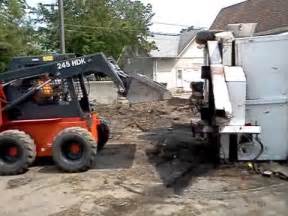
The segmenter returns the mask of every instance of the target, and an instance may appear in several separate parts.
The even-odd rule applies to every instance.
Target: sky
[[[221,8],[229,6],[237,3],[245,1],[243,0],[140,0],[145,4],[151,3],[154,11],[155,15],[152,21],[154,23],[151,28],[151,32],[177,33],[183,28],[190,26],[199,27],[209,28]],[[58,0],[27,0],[27,3],[34,6],[38,3],[54,3]],[[168,24],[174,24],[172,25],[166,25]]]

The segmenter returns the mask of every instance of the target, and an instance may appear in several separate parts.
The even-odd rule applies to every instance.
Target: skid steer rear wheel
[[[107,142],[109,138],[110,134],[110,131],[107,121],[103,119],[101,119],[101,122],[99,126],[98,127],[98,133],[99,139],[97,147],[97,150],[98,152],[102,150]]]
[[[29,135],[22,131],[16,130],[8,130],[0,133],[0,175],[14,175],[24,173],[28,168],[34,161],[36,156],[36,148],[35,144],[33,140]]]
[[[90,132],[83,128],[77,127],[71,127],[65,129],[58,134],[54,141],[52,149],[53,153],[53,158],[57,166],[61,169],[67,172],[82,172],[87,170],[92,167],[94,161],[96,156],[97,150],[97,145]]]

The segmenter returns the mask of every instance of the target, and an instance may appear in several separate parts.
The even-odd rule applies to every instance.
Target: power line
[[[152,36],[155,35],[169,36],[178,36],[181,34],[177,33],[172,33],[158,32],[151,32]]]
[[[186,28],[191,26],[188,25],[179,24],[173,23],[159,22],[153,22],[153,24],[157,24],[164,25],[172,26],[185,27]]]
[[[68,32],[76,32],[83,33],[91,35],[94,35],[98,33],[94,32],[93,32],[85,30],[86,29],[81,30],[69,29],[65,28],[65,31]],[[116,29],[112,29],[108,30],[110,29],[105,29],[107,33],[111,32],[113,32],[111,31]],[[127,32],[128,31],[129,33],[129,30],[124,30]],[[118,30],[116,31],[120,31],[122,30]]]
[[[116,31],[137,32],[142,29],[132,29],[124,28],[106,27],[98,26],[92,27],[94,26],[79,25],[65,24],[66,28],[66,31],[71,32],[81,32],[86,31],[89,29],[99,30]],[[149,35],[147,36],[153,37],[153,35],[171,36],[178,36],[181,34],[179,33],[174,33],[156,32],[150,32],[148,33]],[[74,27],[80,28],[82,29],[70,29]]]
[[[84,28],[99,30],[99,29],[108,30],[115,30],[124,31],[137,32],[141,30],[140,28],[138,29],[123,28],[119,27],[118,28],[112,27],[95,26],[87,25],[79,25],[69,24],[65,24],[65,26],[70,27],[75,27],[83,29],[83,28],[86,29]],[[79,30],[77,31],[82,31],[83,30]],[[74,30],[76,31],[78,30]]]

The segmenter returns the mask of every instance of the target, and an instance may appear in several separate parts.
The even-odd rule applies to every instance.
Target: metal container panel
[[[257,99],[269,97],[273,97],[283,95],[287,96],[288,92],[288,62],[287,58],[288,54],[288,35],[273,35],[275,36],[270,36],[250,38],[236,39],[236,65],[242,66],[247,78],[247,99]]]
[[[287,103],[281,103],[283,104],[276,103],[264,104],[259,101],[259,104],[255,103],[246,106],[246,115],[247,121],[261,126],[261,131],[260,138],[264,145],[264,151],[259,160],[286,160],[288,155],[288,124],[287,112],[288,114]],[[240,158],[240,160],[245,160],[245,158]]]
[[[264,152],[260,158],[262,160],[286,160],[288,156],[288,96],[287,98],[288,90],[288,35],[275,35],[271,36],[237,39],[236,40],[236,64],[243,67],[247,80],[246,122],[250,122],[261,126],[262,130],[260,137],[265,147]]]

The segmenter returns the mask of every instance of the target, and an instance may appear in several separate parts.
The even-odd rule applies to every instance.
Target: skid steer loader
[[[0,175],[7,175],[19,174],[25,172],[34,161],[36,157],[52,157],[58,167],[67,172],[79,172],[87,170],[92,167],[97,152],[103,148],[109,137],[109,129],[106,123],[96,114],[92,111],[86,86],[85,77],[101,73],[111,78],[119,90],[119,94],[126,97],[131,103],[167,99],[171,96],[163,86],[140,75],[129,76],[119,68],[113,59],[106,58],[104,54],[99,53],[75,58],[73,55],[66,55],[35,57],[26,57],[14,58],[8,71],[0,75],[0,106],[1,110],[0,117]]]

